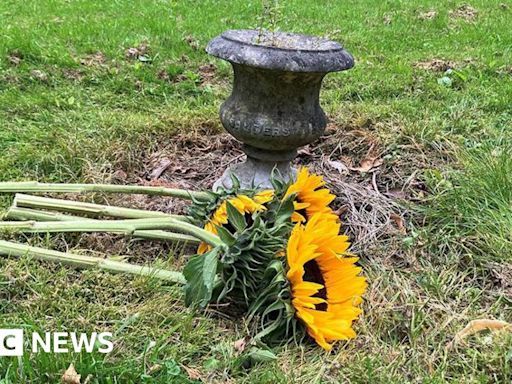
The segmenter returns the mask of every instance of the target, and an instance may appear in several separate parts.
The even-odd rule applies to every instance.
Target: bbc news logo
[[[46,332],[42,335],[34,331],[30,336],[30,349],[32,353],[37,353],[41,352],[50,353],[86,352],[91,353],[95,351],[106,354],[113,350],[112,333],[108,332],[99,333],[95,332],[91,334],[71,332]],[[23,329],[0,329],[0,356],[22,356],[24,352],[24,334]]]
[[[23,329],[0,329],[0,356],[23,356]]]

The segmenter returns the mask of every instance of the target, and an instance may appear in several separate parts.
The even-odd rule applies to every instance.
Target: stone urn
[[[229,30],[210,41],[206,49],[208,53],[231,63],[234,73],[234,81],[231,95],[222,105],[220,109],[221,121],[226,130],[243,144],[243,150],[247,156],[246,162],[231,166],[214,185],[214,189],[221,187],[230,188],[232,184],[231,174],[235,174],[243,188],[271,188],[270,177],[274,169],[278,170],[281,177],[286,181],[294,177],[295,172],[290,165],[296,155],[298,148],[314,141],[323,134],[327,121],[319,102],[319,97],[322,80],[327,73],[349,69],[355,64],[353,58],[339,43],[312,36],[280,32],[273,33],[254,30]]]

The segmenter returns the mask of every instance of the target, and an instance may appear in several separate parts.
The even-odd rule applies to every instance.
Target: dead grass
[[[408,212],[403,202],[414,195],[416,189],[422,187],[415,177],[420,166],[421,157],[412,160],[393,157],[375,135],[358,127],[341,129],[332,123],[322,139],[301,149],[296,164],[307,164],[313,171],[324,175],[331,189],[338,197],[333,205],[342,218],[357,250],[379,248],[379,240],[387,243],[390,237],[403,237],[407,232]],[[132,169],[118,169],[115,176],[123,183],[131,182],[189,189],[209,189],[227,166],[245,159],[239,143],[227,134],[214,132],[206,126],[184,133],[179,133],[169,138],[168,143],[154,148],[151,152],[141,152],[131,163],[139,165]],[[185,209],[183,201],[167,198],[135,196],[121,199],[109,199],[112,204],[150,209],[173,213],[183,213]],[[406,164],[406,170],[400,166]]]
[[[456,68],[457,64],[455,62],[438,58],[434,58],[429,60],[421,61],[415,63],[413,67],[425,70],[430,70],[436,72],[444,72],[450,69]]]
[[[355,252],[373,257],[375,252],[382,252],[403,255],[402,240],[411,234],[411,221],[413,213],[406,207],[424,193],[424,186],[418,170],[433,166],[438,159],[425,153],[425,149],[413,142],[400,144],[376,134],[390,128],[383,129],[384,121],[376,123],[356,116],[352,124],[331,122],[321,140],[300,149],[295,166],[307,165],[315,172],[323,175],[336,197],[334,207],[342,218],[347,232],[350,236]],[[90,172],[86,171],[85,178],[91,182],[132,183],[190,189],[210,189],[214,182],[230,164],[245,160],[239,143],[226,133],[220,133],[216,125],[212,127],[207,120],[184,133],[179,130],[167,137],[142,137],[142,142],[132,147],[133,151],[119,150],[114,173],[100,172],[93,165]],[[161,211],[171,213],[185,213],[187,204],[184,200],[151,196],[114,196],[95,195],[91,198],[96,202]],[[114,253],[128,254],[130,243],[118,237],[111,238],[107,235],[85,235],[81,244],[108,254],[110,244]],[[157,257],[152,252],[148,252],[149,260]],[[84,201],[92,196],[81,196]],[[98,244],[108,244],[102,248]],[[77,198],[69,194],[68,198]]]

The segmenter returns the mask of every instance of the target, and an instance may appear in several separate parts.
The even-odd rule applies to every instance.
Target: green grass
[[[281,0],[279,29],[329,36],[341,41],[357,60],[355,69],[327,77],[322,95],[322,106],[340,129],[368,132],[395,159],[386,167],[387,177],[409,177],[415,170],[428,189],[415,195],[421,208],[404,242],[399,236],[361,256],[370,285],[363,318],[356,325],[360,337],[327,355],[310,345],[277,349],[278,360],[248,369],[232,347],[233,342],[245,335],[243,324],[194,313],[183,307],[179,290],[150,280],[115,276],[95,271],[80,272],[27,260],[0,259],[0,326],[40,330],[108,330],[116,333],[116,349],[111,355],[77,354],[24,356],[23,360],[0,358],[0,383],[57,383],[71,361],[84,378],[91,374],[91,383],[188,382],[186,367],[199,370],[202,380],[217,382],[275,382],[434,383],[455,382],[474,383],[511,382],[511,338],[505,334],[475,336],[454,351],[444,347],[467,322],[476,318],[512,319],[510,294],[511,252],[511,143],[512,35],[512,6],[504,1],[482,0],[469,3],[479,12],[472,21],[449,15],[463,3],[456,1],[313,1]],[[0,4],[0,181],[31,179],[61,182],[111,180],[114,171],[140,172],[142,160],[172,140],[173,133],[205,127],[221,130],[217,110],[230,91],[230,66],[203,53],[207,41],[226,29],[257,27],[261,1],[111,1],[3,0]],[[117,253],[131,253],[139,262],[150,256],[180,268],[181,263],[165,250],[156,253],[130,243]],[[415,64],[436,58],[454,62],[458,72],[446,75],[452,79],[451,87],[438,83],[445,73],[420,68]],[[125,50],[147,43],[150,63],[125,58]],[[213,82],[201,84],[199,66],[214,62],[217,69]],[[421,19],[422,13],[433,10],[438,14],[432,19]],[[47,245],[64,247],[61,237]],[[2,196],[0,204],[7,206],[9,199]]]
[[[434,245],[441,248],[437,251],[443,254],[454,254],[460,257],[466,257],[484,263],[494,260],[510,261],[512,257],[512,148],[510,138],[507,137],[497,141],[485,142],[478,146],[470,149],[464,149],[460,154],[462,170],[450,172],[445,175],[434,170],[427,173],[427,180],[434,194],[426,207],[426,214],[427,232],[438,231]]]

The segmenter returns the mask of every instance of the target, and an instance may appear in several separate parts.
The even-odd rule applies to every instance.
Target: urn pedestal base
[[[277,162],[269,162],[247,157],[246,162],[233,165],[228,168],[223,174],[220,179],[216,181],[213,187],[214,191],[221,187],[228,189],[232,188],[233,185],[232,174],[239,180],[241,188],[246,189],[256,188],[261,189],[274,189],[269,179],[273,172],[278,172],[277,175],[284,181],[295,179],[296,171],[291,165],[289,161]]]

